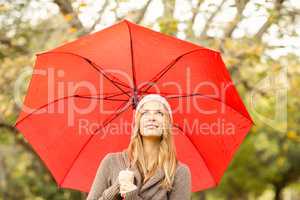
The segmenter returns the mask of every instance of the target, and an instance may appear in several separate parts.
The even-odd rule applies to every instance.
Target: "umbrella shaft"
[[[134,88],[133,96],[132,103],[133,108],[135,109],[138,103],[138,90],[137,92],[136,88]]]

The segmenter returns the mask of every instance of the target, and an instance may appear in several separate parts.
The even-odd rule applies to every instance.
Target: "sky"
[[[264,35],[263,40],[272,46],[280,46],[266,53],[275,59],[290,52],[293,52],[300,56],[300,19],[298,18],[296,25],[291,25],[284,27],[284,31],[288,32],[283,37],[279,37],[278,32],[281,27],[273,25],[269,28],[268,33]],[[266,20],[268,16],[267,9],[273,6],[272,0],[252,0],[247,5],[243,13],[244,19],[238,24],[238,28],[233,33],[233,37],[238,38],[245,36],[252,36],[261,26]],[[80,13],[79,17],[85,27],[90,27],[98,17],[98,13],[104,4],[104,0],[77,0],[72,4],[75,8],[82,4],[86,5],[79,8]],[[236,12],[236,8],[234,6],[234,0],[227,0],[223,6],[220,13],[216,17],[208,31],[208,35],[214,37],[222,37],[222,28],[232,20]],[[56,15],[59,11],[58,7],[50,0],[46,0],[41,3],[40,1],[32,0],[30,3],[30,12],[28,12],[27,18],[32,20],[33,25],[41,19],[45,19],[52,15]],[[186,39],[184,31],[187,27],[185,22],[191,19],[191,9],[196,6],[197,0],[176,0],[174,16],[180,22],[178,27],[179,31],[177,35],[177,38]],[[213,12],[222,0],[206,0],[201,6],[193,28],[196,34],[200,34],[208,17],[210,12]],[[144,19],[143,24],[148,25],[152,25],[154,30],[159,31],[159,27],[155,20],[162,15],[164,10],[162,0],[153,0],[149,7]],[[95,27],[95,31],[98,31],[115,23],[116,17],[114,13],[111,9],[115,8],[117,4],[116,4],[115,0],[110,0],[110,2],[102,17],[101,23]],[[129,11],[142,8],[146,1],[147,0],[131,0],[127,1],[121,2],[117,11],[118,17],[122,17]],[[285,4],[286,7],[300,10],[300,0],[288,0]],[[289,32],[292,27],[294,28],[297,36],[289,37]],[[256,5],[262,5],[258,9]]]
[[[266,9],[274,7],[272,1],[252,0],[247,5],[244,11],[245,19],[241,21],[237,28],[233,33],[233,37],[239,38],[245,36],[245,35],[250,36],[257,32],[257,31],[267,19],[268,13]],[[271,56],[276,58],[289,52],[296,52],[300,57],[300,20],[298,20],[298,24],[296,26],[296,31],[299,37],[290,37],[286,35],[282,38],[278,38],[278,31],[279,27],[275,25],[271,26],[269,30],[269,34],[264,35],[263,40],[272,46],[283,46],[285,47],[266,52]],[[211,27],[208,32],[209,36],[222,37],[222,32],[220,27],[223,27],[231,21],[236,13],[236,9],[234,6],[234,0],[228,0],[223,7],[221,12],[216,17],[214,23],[215,27]],[[183,23],[179,23],[179,32],[177,36],[182,39],[185,39],[184,31],[187,27],[184,21],[187,21],[191,19],[191,9],[196,6],[197,0],[176,0],[174,17]],[[206,21],[209,16],[207,10],[212,12],[216,9],[217,5],[221,3],[221,0],[207,0],[201,5],[199,14],[197,15],[194,27],[195,33],[199,35]],[[163,5],[162,0],[153,0],[144,19],[145,24],[152,24],[159,17],[163,14]],[[95,13],[95,17],[97,17],[97,7],[105,1],[101,0],[80,0],[94,5],[88,7],[89,11],[82,14],[81,17],[82,21],[88,24],[94,22],[91,18],[91,13]],[[145,1],[137,0],[133,0],[121,3],[120,8],[118,11],[121,15],[133,9],[140,8],[144,5]],[[114,23],[115,19],[113,13],[109,11],[105,13],[102,24],[95,28],[99,30]],[[300,4],[299,0],[289,0],[286,6],[292,7],[300,10]],[[159,31],[159,27],[156,23],[153,28]],[[257,9],[256,4],[261,4],[260,9]]]

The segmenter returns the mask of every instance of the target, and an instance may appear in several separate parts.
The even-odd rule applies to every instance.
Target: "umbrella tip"
[[[127,19],[125,18],[124,17],[123,22],[127,23],[131,23],[132,22]]]

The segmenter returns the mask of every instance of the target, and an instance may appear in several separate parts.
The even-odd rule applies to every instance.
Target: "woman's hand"
[[[131,171],[127,169],[125,170],[121,170],[119,173],[118,179],[120,186],[120,191],[122,197],[125,193],[126,193],[136,189],[137,187],[134,183],[134,173]]]

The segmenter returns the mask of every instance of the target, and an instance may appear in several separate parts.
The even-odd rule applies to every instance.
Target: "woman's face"
[[[164,124],[164,118],[167,113],[164,107],[160,102],[156,101],[150,101],[143,104],[143,105],[139,111],[141,115],[140,122],[140,132],[142,136],[162,136],[163,132]]]

